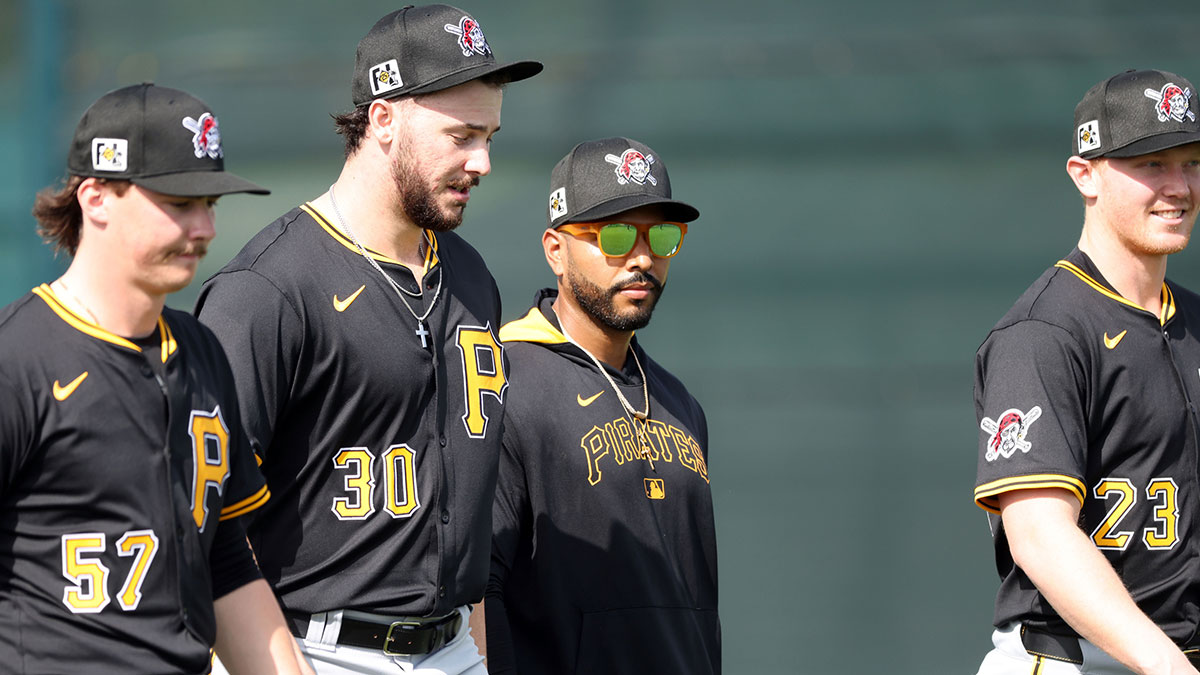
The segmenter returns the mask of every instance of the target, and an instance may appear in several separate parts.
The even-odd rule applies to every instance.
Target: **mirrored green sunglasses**
[[[687,229],[687,224],[675,222],[642,225],[608,222],[595,222],[593,223],[571,223],[560,226],[556,229],[575,235],[594,234],[597,238],[600,250],[607,257],[623,257],[629,254],[636,244],[640,231],[644,235],[654,257],[670,258],[678,252]]]

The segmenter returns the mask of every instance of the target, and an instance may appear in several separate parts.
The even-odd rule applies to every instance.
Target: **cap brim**
[[[699,212],[695,207],[680,201],[641,194],[637,195],[628,195],[607,201],[580,212],[552,225],[554,227],[571,222],[593,222],[605,219],[635,208],[653,205],[660,206],[663,210],[665,220],[680,222],[689,222],[699,218]]]
[[[396,96],[427,94],[442,90],[477,79],[494,74],[501,82],[508,83],[528,79],[541,72],[544,68],[543,64],[537,61],[518,61],[506,64],[494,63],[489,63],[460,70],[447,75],[410,90],[398,90]]]
[[[1175,147],[1192,143],[1200,142],[1200,132],[1178,131],[1159,134],[1139,140],[1122,147],[1093,156],[1120,158],[1129,158],[1161,151]]]
[[[264,195],[270,194],[269,190],[231,173],[220,171],[195,171],[134,178],[128,179],[135,184],[160,193],[176,196],[213,196],[237,193],[246,193]]]

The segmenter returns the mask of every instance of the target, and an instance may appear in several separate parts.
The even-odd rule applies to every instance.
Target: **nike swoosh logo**
[[[1114,349],[1120,342],[1126,334],[1128,330],[1124,330],[1112,338],[1108,338],[1107,332],[1105,332],[1103,337],[1105,346],[1110,350]]]
[[[53,397],[59,401],[64,401],[73,394],[78,387],[87,377],[89,372],[85,371],[65,386],[62,386],[57,379],[53,384]]]
[[[358,288],[355,292],[344,300],[340,300],[336,294],[333,297],[333,305],[336,311],[340,313],[343,312],[352,304],[365,288],[365,284]]]
[[[602,391],[590,397],[585,399],[580,395],[577,394],[577,400],[578,404],[582,407],[587,407],[600,396],[604,393],[604,389]]]

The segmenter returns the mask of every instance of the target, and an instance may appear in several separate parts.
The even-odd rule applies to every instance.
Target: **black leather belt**
[[[1078,637],[1059,635],[1021,625],[1021,637],[1022,643],[1028,653],[1066,662],[1082,665],[1083,661],[1083,656]],[[1189,661],[1196,665],[1200,665],[1200,647],[1193,647],[1182,648]]]
[[[1023,623],[1020,629],[1021,641],[1026,650],[1030,654],[1081,665],[1083,661],[1083,656],[1078,637],[1059,635],[1027,627]]]
[[[429,654],[441,648],[456,636],[462,624],[461,612],[455,611],[444,616],[430,619],[413,619],[386,623],[361,620],[343,616],[336,644],[378,650],[389,655],[403,656]],[[293,636],[304,638],[307,632],[312,615],[288,611],[285,614]]]

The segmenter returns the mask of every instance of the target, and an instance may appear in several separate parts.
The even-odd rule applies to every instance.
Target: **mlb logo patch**
[[[665,485],[663,479],[645,478],[644,485],[647,498],[654,500],[660,500],[665,499]]]
[[[127,139],[93,138],[91,155],[94,170],[101,171],[123,172],[127,170]]]
[[[398,64],[396,59],[392,59],[372,67],[369,72],[370,82],[372,93],[376,96],[401,88],[403,83],[398,71]]]
[[[565,196],[565,186],[552,192],[549,199],[549,208],[552,221],[567,214],[568,210],[567,202]]]
[[[1082,153],[1099,148],[1101,143],[1097,120],[1092,120],[1079,126],[1077,133],[1077,137],[1078,153]]]

